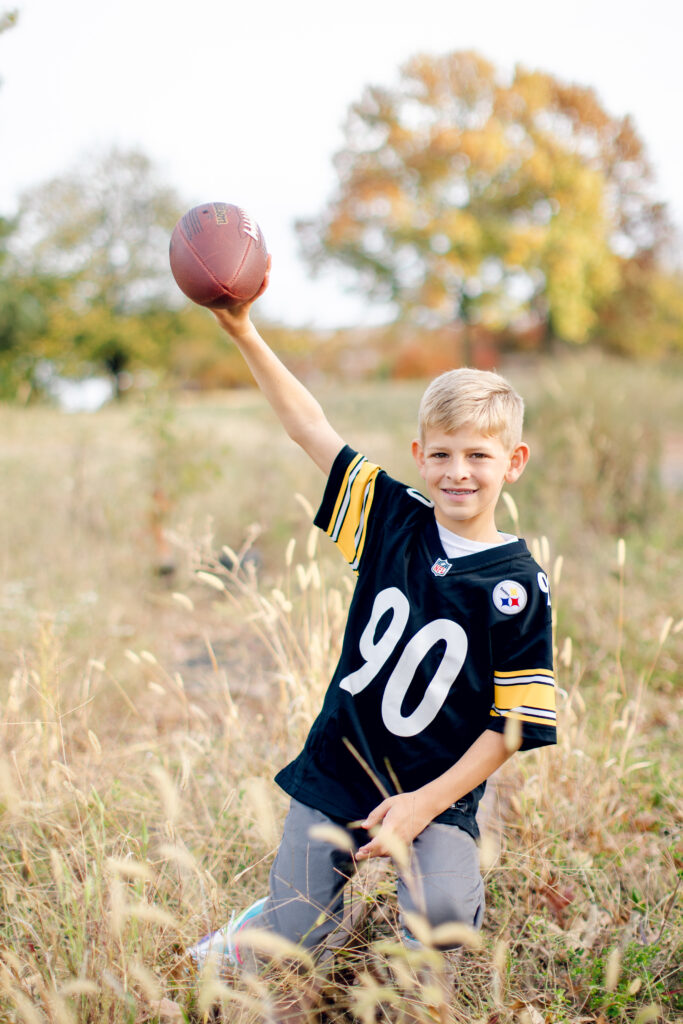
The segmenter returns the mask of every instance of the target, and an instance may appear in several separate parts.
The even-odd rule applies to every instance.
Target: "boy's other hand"
[[[239,338],[250,325],[250,310],[253,304],[261,297],[268,287],[271,267],[271,258],[269,254],[264,279],[258,292],[250,299],[242,303],[232,305],[224,309],[211,309],[222,328],[233,338]]]
[[[361,860],[377,856],[381,857],[392,856],[395,860],[399,859],[402,851],[407,851],[407,847],[430,823],[432,819],[422,806],[417,793],[409,792],[387,798],[373,810],[362,824],[363,829],[371,830],[381,826],[374,837],[357,851],[356,859]]]

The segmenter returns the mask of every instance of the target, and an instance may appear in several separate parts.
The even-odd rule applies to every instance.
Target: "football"
[[[176,224],[171,237],[169,255],[172,274],[181,291],[195,303],[214,309],[223,308],[250,300],[259,290],[266,274],[268,254],[263,235],[258,225],[238,206],[220,202],[210,202],[193,207]]]

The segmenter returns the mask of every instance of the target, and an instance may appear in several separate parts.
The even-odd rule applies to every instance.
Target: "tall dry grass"
[[[279,948],[280,975],[235,980],[195,974],[184,952],[188,944],[263,892],[286,804],[270,779],[297,750],[320,704],[339,646],[352,580],[328,543],[311,532],[309,502],[320,492],[315,475],[279,435],[256,394],[192,404],[172,412],[108,409],[95,417],[65,418],[50,410],[0,410],[7,509],[2,526],[0,597],[4,613],[0,710],[0,874],[3,911],[0,933],[0,1020],[28,1022],[252,1021],[272,1018],[277,1000],[316,994],[328,1021],[552,1022],[678,1020],[681,1013],[680,694],[681,616],[675,563],[680,524],[672,488],[659,490],[650,519],[623,522],[625,541],[601,515],[588,517],[591,495],[611,500],[598,468],[590,486],[585,453],[578,450],[589,506],[556,490],[575,471],[556,407],[545,409],[548,388],[534,375],[530,423],[546,462],[501,510],[501,524],[532,522],[536,555],[552,576],[561,723],[558,748],[516,756],[499,774],[482,844],[489,910],[480,941],[447,958],[431,948],[407,952],[397,941],[391,875],[372,866],[353,885],[353,905],[362,909],[364,947],[340,950],[323,970],[302,962],[292,971],[292,950]],[[404,385],[327,401],[349,437],[402,476],[410,470],[395,452],[412,434],[404,409],[415,408],[418,389]],[[159,577],[154,537],[155,487],[175,466],[190,482],[171,495],[163,527],[171,542],[175,571]],[[586,379],[575,365],[566,370],[564,404],[586,416]],[[652,377],[648,401],[655,410],[670,402],[665,379]],[[668,435],[681,429],[673,411],[660,424]],[[196,469],[214,462],[221,474]],[[628,369],[611,367],[611,382]]]

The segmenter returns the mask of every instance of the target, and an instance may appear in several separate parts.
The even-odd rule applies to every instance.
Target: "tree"
[[[154,365],[159,359],[163,330],[156,330],[178,299],[168,266],[169,235],[183,207],[174,191],[161,183],[149,158],[140,152],[114,149],[73,171],[25,192],[20,202],[19,225],[12,244],[14,274],[20,276],[59,281],[58,300],[48,312],[48,326],[42,338],[43,351],[61,368],[76,372],[103,366],[118,384],[122,371],[136,362]]]
[[[665,268],[649,262],[632,259],[624,262],[619,288],[600,309],[600,339],[604,347],[624,355],[645,358],[659,357],[663,353],[683,353],[683,274],[678,270]]]
[[[49,282],[15,277],[7,272],[8,257],[7,246],[17,222],[0,217],[0,398],[5,399],[14,397],[23,390],[28,395],[40,354],[30,342],[46,328],[45,301],[51,297]]]
[[[547,74],[517,68],[509,82],[476,53],[458,52],[439,57],[418,56],[403,67],[397,88],[370,86],[350,109],[345,130],[345,147],[334,157],[339,186],[320,217],[297,224],[305,257],[316,270],[331,261],[351,269],[369,296],[390,303],[404,315],[426,324],[481,321],[498,327],[525,312],[546,322],[549,332],[578,343],[588,340],[597,328],[599,307],[619,290],[624,266],[629,260],[654,261],[669,235],[665,209],[650,198],[650,170],[643,146],[629,117],[615,119],[605,112],[591,89],[562,83]]]
[[[0,217],[0,397],[5,398],[15,396],[22,386],[27,386],[36,362],[27,350],[26,341],[44,327],[43,307],[37,293],[43,290],[43,282],[16,280],[7,272],[10,265],[8,247],[11,239],[17,228],[17,218]],[[0,11],[0,34],[15,26],[18,19],[17,11]]]

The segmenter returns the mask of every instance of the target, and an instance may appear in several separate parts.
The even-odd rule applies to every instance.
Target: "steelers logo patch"
[[[527,603],[527,593],[523,585],[515,581],[510,580],[506,580],[497,584],[492,593],[493,602],[497,610],[506,615],[513,615],[522,611],[525,607]]]

